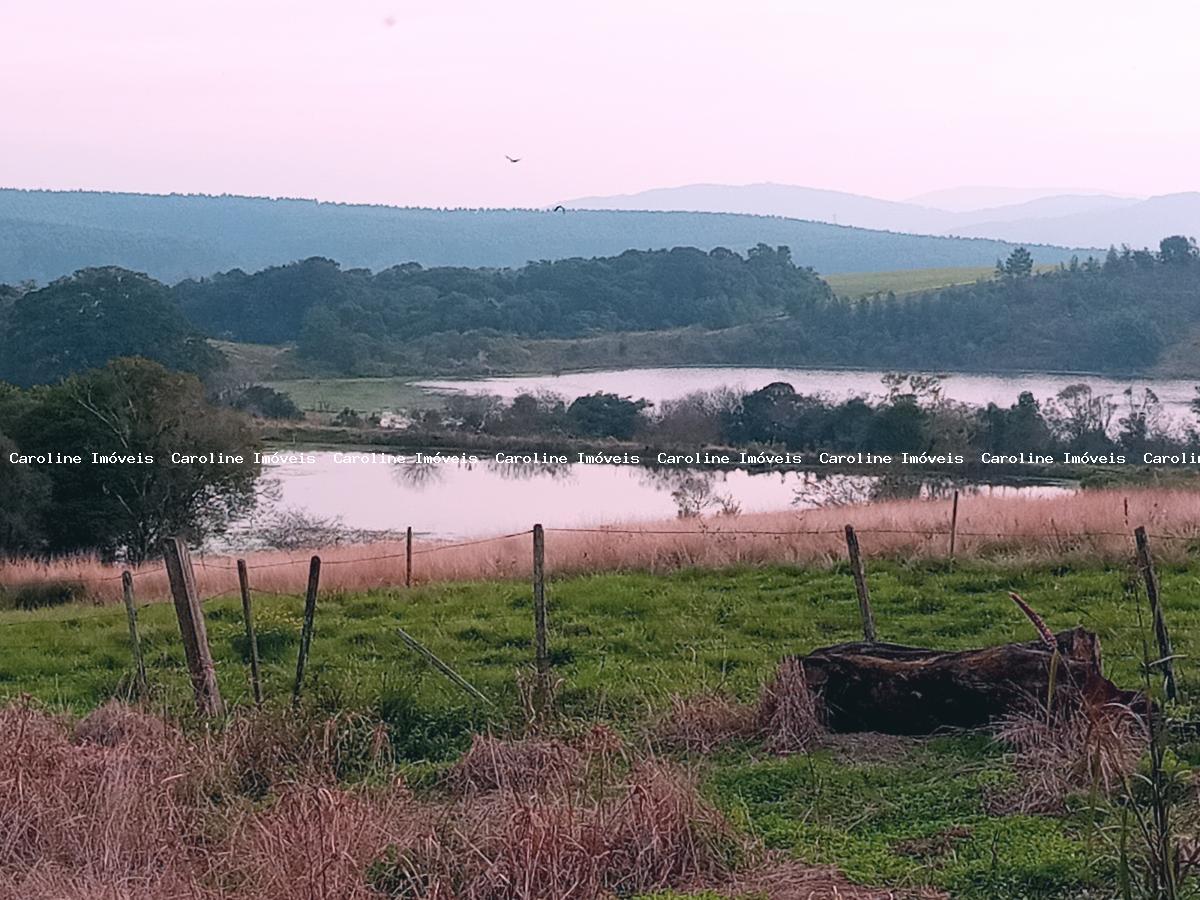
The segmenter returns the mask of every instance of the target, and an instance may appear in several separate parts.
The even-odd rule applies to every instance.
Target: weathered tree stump
[[[828,729],[837,732],[872,731],[895,734],[928,734],[943,728],[970,728],[982,726],[1009,713],[1047,702],[1051,684],[1050,671],[1053,652],[1041,641],[952,652],[883,643],[856,642],[821,648],[801,658],[809,688],[819,697]],[[1121,690],[1102,675],[1099,637],[1081,627],[1056,634],[1059,658],[1054,684],[1055,702],[1117,703],[1140,709],[1145,705],[1139,693]]]

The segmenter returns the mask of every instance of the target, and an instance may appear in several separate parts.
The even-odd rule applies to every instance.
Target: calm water
[[[725,386],[752,391],[774,381],[786,381],[802,393],[821,393],[840,399],[856,395],[882,395],[882,371],[716,367],[683,367],[603,371],[550,375],[450,381],[425,381],[420,386],[437,391],[487,393],[509,398],[525,392],[547,391],[562,395],[569,400],[585,394],[603,391],[659,402],[695,392]],[[942,377],[946,397],[975,405],[997,404],[1012,405],[1022,391],[1030,391],[1040,400],[1047,400],[1069,385],[1082,382],[1090,384],[1096,393],[1111,394],[1118,403],[1125,388],[1151,388],[1162,402],[1167,413],[1176,418],[1189,418],[1188,404],[1195,396],[1196,381],[1176,380],[1113,379],[1094,376],[1046,374],[950,374]]]
[[[953,485],[914,482],[886,482],[874,476],[818,475],[800,472],[766,473],[653,470],[637,466],[573,465],[558,467],[500,466],[489,460],[475,464],[402,465],[394,464],[335,463],[333,451],[316,453],[316,464],[272,466],[265,474],[276,482],[277,504],[282,508],[303,510],[322,519],[340,517],[344,525],[358,529],[397,530],[410,525],[420,533],[449,538],[522,530],[539,521],[550,527],[587,526],[625,521],[670,519],[682,511],[713,513],[734,505],[744,512],[801,509],[894,496],[933,496],[953,490]],[[962,490],[1000,495],[1025,494],[1050,495],[1074,490],[1069,485],[1042,485],[1021,487],[971,486]]]

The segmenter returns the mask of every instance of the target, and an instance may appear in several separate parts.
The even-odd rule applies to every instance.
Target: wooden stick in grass
[[[439,671],[455,684],[474,697],[489,706],[494,705],[490,700],[444,662],[430,650],[400,627],[396,629],[401,638],[409,647],[417,652]]]

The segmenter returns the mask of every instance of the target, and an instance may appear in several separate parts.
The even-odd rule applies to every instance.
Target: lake
[[[824,394],[840,399],[858,395],[881,395],[883,371],[739,367],[681,367],[675,368],[626,369],[549,375],[503,377],[469,380],[428,380],[417,383],[423,389],[447,393],[463,392],[492,394],[510,399],[521,393],[545,391],[563,395],[569,401],[579,396],[600,391],[646,399],[654,403],[725,386],[749,392],[776,381],[789,382],[799,393]],[[1118,403],[1125,388],[1151,388],[1162,402],[1165,413],[1177,419],[1191,419],[1188,405],[1195,396],[1196,381],[1173,379],[1116,379],[1097,376],[1035,373],[1021,374],[954,374],[943,375],[944,394],[951,399],[979,406],[992,402],[1007,406],[1015,403],[1021,391],[1031,391],[1038,400],[1047,400],[1072,383],[1088,383],[1096,393],[1111,394]]]
[[[735,507],[743,512],[771,511],[860,502],[892,496],[947,496],[954,486],[944,482],[791,471],[782,472],[710,471],[659,469],[630,465],[501,466],[488,458],[474,464],[456,462],[427,465],[335,462],[335,451],[316,451],[314,464],[286,464],[267,467],[265,477],[273,481],[278,508],[304,511],[320,518],[340,518],[345,526],[357,529],[400,530],[410,525],[419,533],[444,539],[522,530],[539,521],[550,527],[583,527],[617,522],[671,519],[683,511],[710,514]],[[1073,491],[1075,486],[1063,483],[1016,486],[959,485],[964,492],[997,495],[1052,495]]]
[[[940,496],[954,489],[948,482],[795,471],[764,473],[656,469],[622,465],[500,466],[480,452],[481,463],[428,466],[334,463],[334,451],[321,451],[314,464],[273,466],[266,474],[277,483],[278,506],[329,519],[338,518],[350,529],[397,530],[410,525],[419,533],[444,539],[522,530],[539,521],[551,527],[581,527],[625,521],[649,521],[734,508],[746,513],[864,502],[894,496]],[[426,391],[484,393],[510,398],[524,392],[553,392],[569,400],[599,390],[659,402],[697,391],[728,387],[748,391],[782,380],[804,393],[819,393],[835,398],[882,394],[882,371],[731,367],[682,367],[602,371],[468,380],[427,380],[414,385]],[[1126,379],[1043,373],[1011,374],[950,374],[942,377],[946,397],[974,405],[1014,403],[1021,392],[1030,391],[1040,400],[1047,400],[1069,385],[1084,382],[1119,402],[1126,387],[1153,389],[1168,415],[1179,421],[1192,420],[1188,405],[1195,395],[1195,381]],[[1051,495],[1075,490],[1072,484],[959,485],[962,491],[1007,495]]]

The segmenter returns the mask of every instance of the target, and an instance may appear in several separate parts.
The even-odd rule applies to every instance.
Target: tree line
[[[998,263],[994,278],[909,296],[879,295],[852,301],[838,298],[812,270],[795,265],[787,247],[755,246],[743,255],[727,250],[628,251],[614,257],[533,262],[517,269],[425,268],[412,262],[374,273],[315,258],[250,274],[237,270],[168,287],[142,274],[114,267],[83,270],[45,286],[0,286],[0,380],[24,386],[52,383],[121,356],[142,356],[209,379],[226,365],[210,338],[294,345],[311,370],[370,375],[458,371],[475,374],[531,367],[533,348],[555,345],[558,364],[601,361],[576,353],[591,342],[617,336],[616,348],[602,363],[621,365],[627,347],[639,365],[690,362],[758,365],[853,366],[891,369],[1145,371],[1200,325],[1200,255],[1193,240],[1176,236],[1163,239],[1158,250],[1111,249],[1104,259],[1073,260],[1050,272],[1035,273],[1033,256],[1020,247]]]
[[[717,329],[796,312],[813,303],[833,299],[831,290],[813,271],[794,265],[787,247],[756,246],[743,256],[721,248],[706,252],[685,246],[663,251],[628,251],[614,257],[533,262],[515,269],[426,268],[412,262],[375,273],[362,269],[343,270],[335,261],[316,258],[251,274],[235,271],[178,284],[173,291],[187,317],[206,333],[235,340],[269,343],[295,342],[302,356],[348,372],[365,371],[395,358],[394,345],[435,335],[478,332],[534,338],[569,338],[614,331],[650,331],[694,325]]]
[[[1062,454],[1124,455],[1130,463],[1141,463],[1144,454],[1175,454],[1200,448],[1200,435],[1194,421],[1171,421],[1154,391],[1128,389],[1119,396],[1097,393],[1084,382],[1068,386],[1051,398],[1039,399],[1024,391],[1012,405],[975,406],[946,399],[938,377],[892,373],[884,376],[880,395],[834,399],[823,395],[799,393],[787,382],[776,382],[745,394],[727,389],[695,393],[658,404],[605,392],[578,397],[569,403],[554,394],[522,394],[509,401],[489,395],[456,395],[448,399],[444,409],[417,412],[408,427],[417,432],[455,432],[501,437],[614,439],[640,442],[651,447],[779,448],[802,453],[825,451],[849,453],[959,455],[966,461],[987,452],[998,455],[1039,454],[1062,460]],[[1190,410],[1200,418],[1200,392]]]
[[[1176,236],[1163,239],[1158,252],[1112,248],[1104,259],[1074,260],[1055,270],[1035,275],[1030,256],[1019,249],[997,265],[997,277],[907,297],[879,296],[853,302],[819,303],[803,314],[769,326],[753,328],[753,357],[765,363],[797,362],[809,365],[868,365],[885,369],[1079,371],[1126,373],[1144,371],[1159,361],[1164,350],[1200,326],[1200,260],[1194,240]]]

